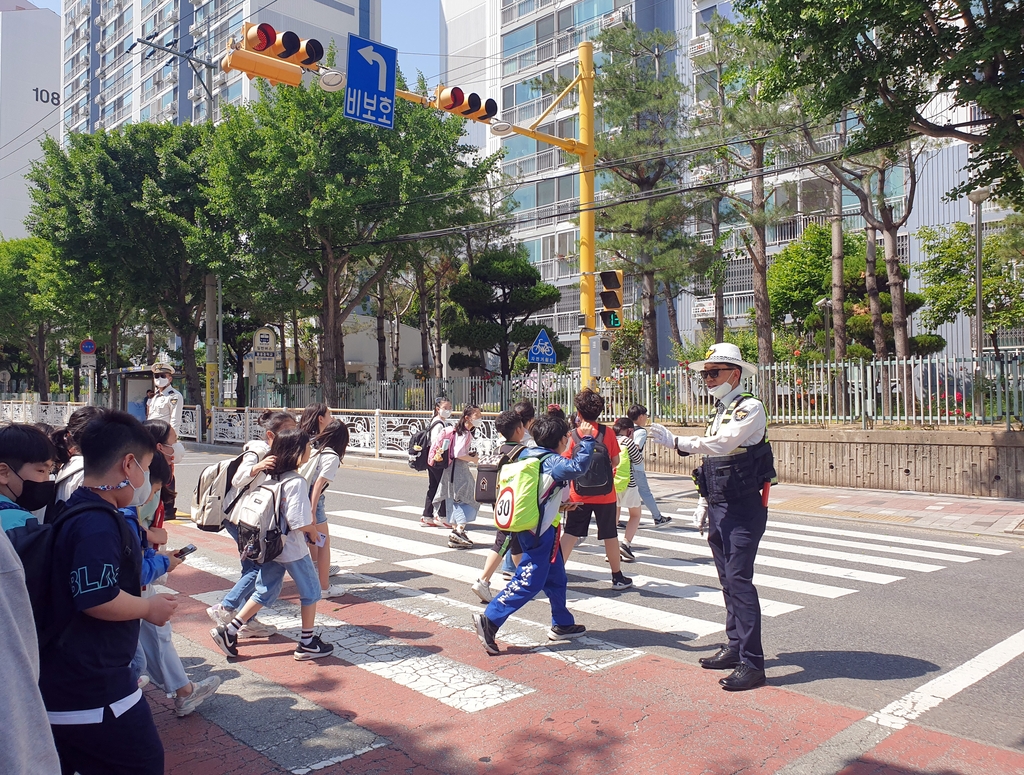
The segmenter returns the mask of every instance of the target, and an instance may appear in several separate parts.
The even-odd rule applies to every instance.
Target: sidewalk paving
[[[773,515],[791,517],[841,518],[869,522],[879,522],[984,535],[1024,534],[1024,501],[991,498],[955,496],[913,492],[829,487],[781,483],[772,487],[770,495],[770,510]],[[647,478],[658,501],[676,501],[684,514],[696,503],[696,490],[691,480],[676,475],[649,473]]]

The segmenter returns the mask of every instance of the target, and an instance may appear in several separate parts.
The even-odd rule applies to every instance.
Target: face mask
[[[130,507],[139,507],[145,504],[149,499],[152,493],[152,489],[150,481],[150,475],[148,471],[144,471],[144,480],[143,484],[136,488],[129,481],[129,485],[134,488],[133,498],[128,505]]]
[[[159,388],[167,387],[170,383],[169,379],[165,377],[156,377],[154,381],[156,386]]]
[[[50,505],[55,500],[56,488],[56,483],[52,481],[40,482],[22,479],[22,493],[15,499],[15,503],[27,511],[32,512]]]
[[[452,411],[449,407],[449,409],[440,409],[438,412],[438,416],[444,419],[448,419],[451,415]]]
[[[723,399],[735,388],[728,381],[717,386],[707,388],[710,395],[719,400]]]
[[[183,443],[179,441],[170,446],[172,447],[173,451],[172,462],[176,464],[181,462],[185,456],[186,450]]]
[[[160,504],[160,497],[152,497],[148,502],[138,507],[138,514],[140,522],[146,525],[152,524],[156,511]]]

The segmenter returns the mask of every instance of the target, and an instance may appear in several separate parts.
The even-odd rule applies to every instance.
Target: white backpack
[[[281,513],[281,492],[285,481],[300,476],[295,472],[289,472],[278,478],[268,478],[260,485],[250,489],[233,509],[232,520],[238,527],[238,548],[242,559],[248,559],[259,565],[268,562],[279,556],[283,550],[286,536],[289,531],[288,525]]]
[[[231,459],[212,464],[202,471],[193,494],[191,506],[191,520],[200,530],[216,532],[222,529],[223,523],[227,520],[233,520],[231,513],[235,505],[239,503],[250,487],[251,483],[234,494],[230,502],[226,499],[232,488],[231,482],[245,454],[254,453],[260,461],[266,454],[261,446],[251,450],[247,444],[245,449],[241,455]]]

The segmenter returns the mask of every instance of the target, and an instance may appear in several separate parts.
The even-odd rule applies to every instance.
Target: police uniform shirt
[[[183,405],[183,395],[173,387],[169,386],[157,391],[149,403],[147,419],[154,420],[163,420],[169,423],[177,433],[181,421]]]
[[[691,454],[700,454],[713,457],[729,455],[738,448],[752,446],[764,439],[767,423],[766,414],[762,403],[754,397],[741,401],[734,411],[731,421],[722,426],[722,420],[725,409],[744,391],[738,386],[716,404],[717,413],[708,436],[675,437],[674,442],[677,450]]]

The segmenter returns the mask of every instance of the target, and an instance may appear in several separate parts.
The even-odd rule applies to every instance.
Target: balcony
[[[78,23],[89,18],[91,11],[91,3],[86,0],[86,2],[82,2],[70,9],[65,15],[65,20],[68,27],[74,26]]]
[[[711,50],[712,40],[710,34],[704,34],[691,39],[688,49],[689,58],[694,58],[704,54]]]
[[[562,152],[556,148],[547,148],[535,154],[514,159],[503,162],[502,169],[505,175],[513,177],[524,177],[552,170],[566,163],[562,158]]]
[[[502,111],[501,118],[504,120],[514,124],[523,124],[540,115],[548,108],[553,100],[552,95],[546,95],[537,99],[517,105],[507,111]]]
[[[537,10],[553,5],[553,0],[520,0],[517,2],[514,1],[502,8],[501,15],[501,23],[503,26],[515,22]]]
[[[632,19],[632,6],[626,6],[590,21],[581,27],[564,32],[553,39],[542,42],[530,49],[504,59],[502,63],[502,76],[509,76],[534,66],[575,50],[584,41],[592,40],[604,29],[621,25],[626,21]]]

